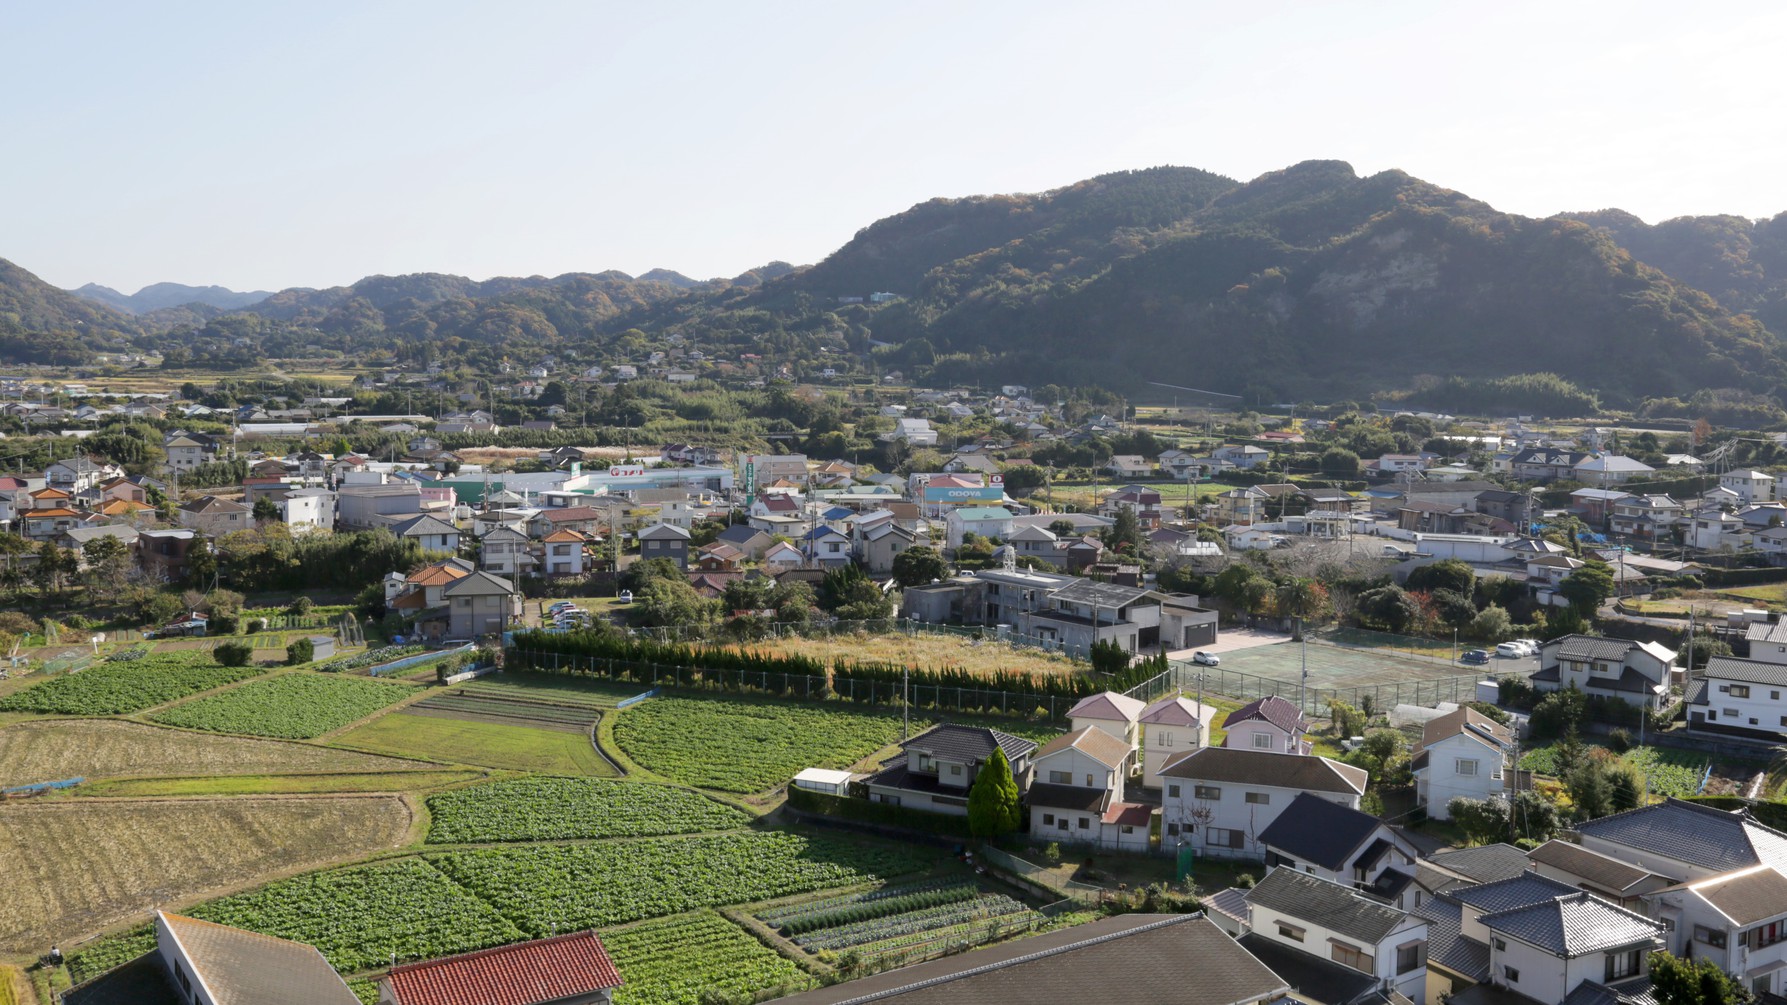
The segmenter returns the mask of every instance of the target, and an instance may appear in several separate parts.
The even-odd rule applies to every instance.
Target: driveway
[[[1289,633],[1264,631],[1250,628],[1219,630],[1218,641],[1202,647],[1168,652],[1169,660],[1189,660],[1194,652],[1201,651],[1219,654],[1287,642],[1291,639]]]

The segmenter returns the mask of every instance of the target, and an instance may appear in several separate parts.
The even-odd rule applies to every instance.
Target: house
[[[21,513],[22,532],[25,537],[34,541],[47,541],[56,539],[82,524],[85,518],[81,512],[64,506],[38,506]]]
[[[1142,701],[1116,692],[1106,691],[1084,697],[1068,711],[1071,728],[1076,731],[1086,728],[1099,728],[1132,750],[1137,748],[1139,733],[1137,723],[1146,706]]]
[[[1411,749],[1411,763],[1418,806],[1424,807],[1428,817],[1438,820],[1449,820],[1449,803],[1457,797],[1479,800],[1505,797],[1506,773],[1514,741],[1509,728],[1466,706],[1424,723],[1421,740]]]
[[[1519,480],[1546,482],[1574,478],[1577,465],[1588,459],[1590,455],[1584,452],[1557,449],[1546,447],[1535,447],[1519,451],[1510,459],[1510,473]]]
[[[1687,515],[1686,507],[1668,495],[1628,495],[1614,502],[1608,528],[1613,533],[1655,542],[1669,539],[1677,526]]]
[[[1293,985],[1295,1000],[1320,1002],[1324,1005],[1363,1005],[1367,1003],[1426,1001],[1428,923],[1427,919],[1372,901],[1347,886],[1284,868],[1275,868],[1242,896],[1246,911],[1246,932],[1239,941],[1243,948]]]
[[[1124,479],[1135,478],[1145,478],[1152,472],[1153,467],[1146,458],[1139,455],[1113,455],[1105,466],[1105,470],[1118,478]]]
[[[1668,693],[1675,667],[1676,653],[1654,642],[1644,643],[1582,635],[1569,635],[1545,643],[1540,650],[1540,669],[1529,678],[1537,691],[1546,692],[1572,687],[1592,695],[1618,698],[1630,704],[1660,708]]]
[[[1621,906],[1641,910],[1646,896],[1673,884],[1671,880],[1602,853],[1562,839],[1553,839],[1531,850],[1527,855],[1531,870],[1538,875],[1582,889]]]
[[[1773,622],[1750,623],[1746,629],[1746,640],[1748,647],[1748,659],[1787,666],[1787,618]]]
[[[705,572],[728,572],[737,571],[745,556],[743,552],[729,544],[721,541],[716,541],[698,548],[695,563],[696,567]]]
[[[1507,889],[1534,884],[1535,877],[1462,891],[1462,935],[1488,944],[1488,981],[1451,994],[1450,1001],[1459,1005],[1492,1005],[1509,1000],[1503,992],[1514,992],[1529,1000],[1556,1005],[1569,1001],[1623,1002],[1646,999],[1649,954],[1664,947],[1664,924],[1581,891],[1553,892],[1517,906],[1495,909],[1481,905],[1505,896]]]
[[[920,544],[918,535],[905,527],[889,520],[861,530],[858,549],[861,560],[871,576],[883,576],[892,574],[895,559],[902,553]]]
[[[565,506],[542,509],[529,521],[528,530],[529,535],[543,538],[559,530],[573,531],[593,538],[601,533],[604,521],[602,512],[591,506]]]
[[[781,571],[802,568],[805,564],[805,557],[800,550],[787,542],[773,542],[762,555],[761,562],[765,570],[774,574]]]
[[[1268,516],[1266,507],[1271,497],[1258,486],[1246,486],[1221,493],[1216,498],[1216,521],[1223,525],[1240,525],[1245,526],[1264,521]]]
[[[850,540],[846,535],[831,527],[822,525],[807,532],[800,538],[800,547],[809,564],[815,567],[827,569],[840,568],[853,563],[852,547]]]
[[[1478,492],[1471,505],[1479,512],[1522,528],[1529,519],[1534,509],[1532,497],[1527,494],[1498,489],[1488,489]]]
[[[642,559],[669,559],[681,570],[687,571],[689,558],[688,554],[691,535],[689,530],[667,524],[655,524],[636,533]]]
[[[1398,831],[1374,816],[1313,794],[1297,794],[1270,825],[1260,832],[1259,841],[1265,847],[1267,867],[1288,869],[1362,891],[1375,900],[1400,908],[1414,907],[1417,849]]]
[[[1142,783],[1145,788],[1161,789],[1160,769],[1173,754],[1208,745],[1210,723],[1219,712],[1215,707],[1198,703],[1180,695],[1171,695],[1160,699],[1144,708],[1137,719],[1140,730],[1140,747],[1143,768]]]
[[[1618,485],[1631,480],[1645,478],[1655,474],[1654,468],[1631,458],[1615,454],[1601,454],[1588,457],[1574,465],[1574,479],[1588,485],[1601,486]]]
[[[1308,754],[1312,744],[1305,738],[1310,724],[1293,702],[1277,696],[1269,696],[1250,703],[1230,713],[1223,722],[1225,735],[1222,747],[1263,751]]]
[[[1162,781],[1163,847],[1194,843],[1202,856],[1263,861],[1266,852],[1258,837],[1299,794],[1308,793],[1357,809],[1368,779],[1366,771],[1319,756],[1206,746],[1170,756],[1158,772]]]
[[[1716,551],[1727,548],[1739,548],[1745,545],[1744,525],[1741,519],[1716,506],[1707,506],[1697,510],[1690,519],[1685,519],[1682,525],[1686,544],[1699,551]]]
[[[559,530],[545,537],[541,542],[543,574],[550,576],[581,575],[586,571],[585,548],[589,540],[577,531]]]
[[[64,534],[60,542],[61,546],[68,548],[80,554],[81,567],[86,569],[87,563],[83,549],[86,544],[98,538],[105,537],[114,538],[133,551],[141,534],[137,528],[124,524],[113,524],[93,527],[72,527]]]
[[[1767,661],[1714,656],[1689,687],[1687,702],[1690,729],[1780,742],[1787,733],[1787,701],[1782,700],[1787,691],[1787,665]]]
[[[419,515],[390,525],[391,532],[401,539],[413,539],[425,550],[449,553],[457,553],[460,542],[460,534],[457,527],[431,515]]]
[[[1746,809],[1730,812],[1669,797],[1662,802],[1580,823],[1575,827],[1580,846],[1665,877],[1676,883],[1709,878],[1760,864],[1787,869],[1787,834],[1760,824]]]
[[[537,567],[538,561],[532,552],[531,541],[526,535],[508,526],[493,526],[479,537],[479,568],[494,575],[513,577],[533,573]]]
[[[1248,470],[1267,462],[1270,458],[1270,452],[1263,448],[1251,445],[1224,445],[1211,452],[1211,459],[1228,463],[1237,469]]]
[[[1684,958],[1709,959],[1725,972],[1739,979],[1745,988],[1756,995],[1780,994],[1787,989],[1787,875],[1770,865],[1756,865],[1668,889],[1652,898],[1667,932],[1669,951]]]
[[[268,495],[279,509],[280,518],[294,534],[320,530],[331,530],[335,527],[337,495],[334,491],[319,487],[308,487],[278,490]]]
[[[1099,514],[1113,520],[1125,507],[1132,512],[1143,530],[1154,530],[1160,527],[1163,514],[1162,497],[1158,490],[1130,484],[1105,498],[1099,508]]]
[[[340,486],[337,491],[337,524],[341,530],[370,530],[421,513],[423,509],[421,487],[413,482],[388,484],[352,484]]]
[[[974,534],[984,538],[1003,538],[1012,532],[1012,512],[1002,507],[957,507],[949,510],[945,518],[948,547],[960,548],[967,534]]]
[[[188,554],[195,538],[195,532],[189,529],[151,529],[140,532],[137,554],[139,564],[152,581],[177,582],[183,579],[187,573]]]
[[[1202,914],[1163,915],[1142,913],[1103,918],[1088,923],[846,981],[777,1000],[779,1005],[844,1005],[848,1003],[885,1002],[889,1005],[996,1005],[1047,998],[1066,1002],[1101,1003],[1119,998],[1157,1005],[1264,1005],[1289,1000],[1290,985]]]
[[[453,638],[471,638],[501,632],[521,615],[521,596],[511,582],[482,570],[457,579],[444,587],[441,592],[448,605],[449,631]]]
[[[67,1005],[107,1005],[126,1002],[144,1005],[358,1005],[359,999],[315,947],[198,919],[157,911],[153,923],[154,945],[145,954],[61,993],[59,1001]]]
[[[986,727],[974,727],[945,723],[933,727],[901,743],[902,752],[887,761],[881,770],[869,776],[864,782],[870,801],[962,817],[967,815],[967,795],[978,772],[996,749],[1003,751],[1021,793],[1029,788],[1032,755],[1038,746],[1033,742]]]
[[[1617,503],[1628,498],[1629,494],[1620,490],[1597,488],[1583,488],[1570,493],[1571,507],[1589,526],[1605,528]]]
[[[1097,726],[1084,726],[1057,738],[1033,752],[1034,780],[1028,790],[1031,835],[1065,842],[1088,843],[1107,849],[1145,852],[1149,849],[1152,811],[1147,805],[1124,803],[1124,785],[1135,755],[1133,747]]]
[[[761,559],[767,549],[776,543],[772,536],[745,524],[734,524],[721,531],[717,537],[717,541],[729,544],[738,549],[749,559]]]
[[[379,982],[378,1005],[608,1005],[623,979],[594,931],[582,931],[428,961],[395,966]]]
[[[45,468],[45,478],[47,486],[67,492],[72,497],[95,496],[100,485],[123,475],[123,469],[115,465],[96,461],[90,457],[78,455],[68,459],[54,462]]]
[[[928,419],[920,418],[898,418],[896,422],[896,428],[882,438],[889,441],[903,441],[910,447],[933,446],[938,443],[938,433],[932,428]]]
[[[410,618],[423,611],[443,610],[449,606],[444,593],[446,587],[472,574],[476,569],[469,561],[462,559],[449,559],[425,567],[407,576],[397,572],[390,573],[383,579],[386,607]]]
[[[1722,473],[1719,477],[1719,488],[1728,490],[1736,494],[1743,505],[1775,501],[1776,476],[1761,471],[1745,469]]]
[[[207,495],[179,506],[179,520],[182,527],[199,531],[214,539],[241,530],[250,529],[252,525],[252,508],[240,503],[211,495]]]

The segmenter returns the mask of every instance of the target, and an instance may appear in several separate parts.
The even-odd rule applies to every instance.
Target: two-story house
[[[886,576],[892,573],[894,562],[900,554],[922,543],[918,534],[890,518],[859,529],[857,533],[856,549],[859,557],[871,576]]]
[[[510,581],[483,570],[455,580],[441,591],[448,605],[449,633],[454,638],[472,638],[501,632],[521,615],[521,594]]]
[[[951,508],[945,515],[946,537],[949,547],[960,548],[967,534],[973,534],[983,538],[1003,538],[1012,532],[1013,527],[1011,511],[1003,507],[968,506]]]
[[[1420,853],[1401,833],[1373,815],[1310,793],[1298,794],[1260,834],[1267,866],[1303,873],[1366,892],[1376,900],[1403,909],[1414,907],[1415,864]]]
[[[1716,656],[1710,658],[1703,672],[1691,684],[1687,700],[1689,728],[1780,742],[1787,730],[1787,666],[1760,660]],[[1752,642],[1752,653],[1760,648]]]
[[[179,506],[179,519],[182,527],[199,531],[214,539],[252,527],[252,509],[240,503],[211,495],[207,495]]]
[[[1222,723],[1225,734],[1222,747],[1269,752],[1308,754],[1313,747],[1306,738],[1309,728],[1309,722],[1293,702],[1275,695],[1259,699],[1229,713]]]
[[[336,516],[336,493],[332,490],[320,487],[308,487],[280,490],[270,495],[279,510],[280,518],[295,535],[318,530],[334,530]]]
[[[1136,753],[1129,744],[1101,728],[1088,725],[1059,737],[1033,752],[1034,780],[1029,788],[1028,801],[1032,836],[1063,841],[1094,844],[1100,848],[1144,852],[1149,849],[1152,811],[1148,805],[1124,802],[1125,784]]]
[[[398,538],[415,540],[424,550],[453,554],[458,552],[461,534],[456,526],[434,516],[424,514],[394,523],[389,528]]]
[[[541,567],[544,574],[550,576],[564,576],[581,575],[586,571],[585,550],[588,539],[575,531],[559,530],[545,537],[539,545]]]
[[[1540,669],[1529,678],[1537,691],[1548,692],[1573,687],[1588,694],[1616,698],[1631,704],[1660,709],[1668,693],[1675,667],[1676,653],[1654,642],[1640,643],[1632,641],[1583,635],[1569,635],[1545,643],[1540,650]]]
[[[1787,987],[1787,875],[1770,865],[1757,865],[1666,889],[1652,896],[1657,917],[1668,926],[1669,951],[1684,958],[1709,959],[1756,995],[1777,994]]]
[[[1267,506],[1272,497],[1257,486],[1247,486],[1223,492],[1216,497],[1216,522],[1221,525],[1250,525],[1268,520]]]
[[[1553,839],[1531,850],[1526,856],[1534,873],[1584,890],[1620,906],[1646,913],[1645,900],[1647,896],[1672,885],[1673,881],[1609,855],[1563,839]]]
[[[810,566],[827,570],[840,568],[853,563],[852,545],[848,536],[831,526],[821,525],[808,531],[800,540],[800,547]]]
[[[637,532],[640,549],[640,555],[643,560],[668,559],[685,571],[688,567],[691,533],[686,529],[667,524],[655,524]]]
[[[1208,746],[1170,756],[1158,771],[1162,784],[1163,848],[1195,842],[1200,854],[1210,857],[1264,861],[1265,849],[1258,837],[1299,794],[1308,793],[1357,809],[1368,779],[1366,771],[1319,756]]]
[[[1154,530],[1160,527],[1163,514],[1163,503],[1160,491],[1143,486],[1128,485],[1106,497],[1098,509],[1099,515],[1114,520],[1126,508],[1132,512],[1143,530]]]
[[[1518,451],[1510,460],[1510,473],[1518,480],[1546,482],[1574,478],[1576,466],[1589,458],[1588,453],[1545,447],[1536,447]]]
[[[1170,695],[1162,698],[1146,706],[1137,718],[1140,734],[1140,751],[1142,758],[1142,786],[1158,790],[1162,785],[1160,770],[1173,754],[1208,746],[1210,725],[1220,711],[1214,707],[1200,703],[1180,695]]]
[[[1747,809],[1730,812],[1669,797],[1662,802],[1577,824],[1576,831],[1580,846],[1678,882],[1704,879],[1761,864],[1787,869],[1787,835],[1758,822]]]
[[[1287,868],[1274,868],[1240,898],[1247,918],[1239,942],[1254,956],[1297,988],[1295,999],[1333,1005],[1391,1001],[1426,1002],[1428,922],[1425,918],[1373,901],[1347,886]]]
[[[1743,505],[1775,501],[1776,476],[1757,470],[1746,469],[1726,472],[1720,475],[1719,488],[1728,490],[1736,495]]]
[[[1507,772],[1514,740],[1509,728],[1466,706],[1424,723],[1421,740],[1412,748],[1411,759],[1417,805],[1425,808],[1428,818],[1448,820],[1450,800],[1461,797],[1476,800],[1505,798]]]
[[[533,573],[537,567],[537,560],[532,551],[532,543],[526,535],[508,526],[496,526],[482,534],[479,540],[478,560],[481,569],[494,575],[514,577]]]
[[[1648,494],[1644,495],[1628,495],[1614,502],[1609,527],[1612,533],[1649,541],[1665,541],[1671,539],[1677,527],[1687,516],[1686,506],[1667,495]]]
[[[1138,746],[1138,719],[1146,707],[1145,702],[1116,692],[1106,691],[1084,697],[1068,711],[1071,728],[1076,731],[1090,727],[1099,728],[1133,750]]]
[[[1489,944],[1489,982],[1453,995],[1450,1001],[1473,1005],[1504,1001],[1493,990],[1513,991],[1547,1005],[1560,1005],[1587,985],[1604,1000],[1624,1001],[1623,988],[1632,988],[1631,994],[1642,994],[1648,973],[1648,955],[1664,946],[1664,925],[1636,912],[1619,907],[1584,891],[1576,891],[1502,910],[1465,913],[1464,934]]]
[[[1265,463],[1270,459],[1270,451],[1254,445],[1225,445],[1217,448],[1211,452],[1211,459],[1226,462],[1237,469],[1248,470]]]
[[[901,743],[902,751],[864,781],[871,801],[950,815],[967,816],[967,796],[977,774],[996,749],[1003,751],[1021,793],[1029,789],[1031,778],[1031,759],[1038,746],[1033,742],[994,729],[945,723],[937,725]]]

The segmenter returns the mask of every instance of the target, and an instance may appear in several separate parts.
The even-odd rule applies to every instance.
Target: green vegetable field
[[[0,711],[47,713],[69,715],[108,715],[132,713],[227,684],[261,675],[263,668],[250,666],[230,668],[216,665],[210,653],[202,651],[163,654],[153,654],[130,661],[100,664],[80,672],[61,675],[0,700]]]
[[[695,916],[652,922],[602,934],[603,943],[627,983],[614,994],[615,1005],[699,1005],[707,992],[728,1001],[774,989],[786,995],[813,987],[816,982],[801,969],[729,921],[705,911]]]
[[[706,907],[749,902],[913,872],[934,860],[921,850],[852,838],[803,836],[785,832],[767,833],[609,842],[566,846],[541,845],[429,855],[429,860],[530,935],[618,924]]]
[[[751,822],[751,815],[695,793],[669,786],[578,778],[533,777],[488,783],[432,795],[427,801],[433,823],[427,840],[431,843],[470,843],[690,834],[739,828]]]
[[[737,793],[760,792],[782,784],[805,767],[842,768],[901,738],[901,721],[897,717],[791,704],[766,704],[714,698],[657,697],[625,710],[615,719],[614,736],[621,749],[646,768],[685,784]]]
[[[416,692],[411,686],[360,678],[292,673],[250,683],[223,693],[176,706],[153,717],[155,721],[171,725],[222,732],[289,739],[311,739],[365,717]]]

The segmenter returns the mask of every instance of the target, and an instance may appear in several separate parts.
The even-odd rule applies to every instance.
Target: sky
[[[698,278],[733,275],[768,261],[817,262],[869,223],[931,198],[1048,190],[1105,172],[1174,163],[1245,179],[1308,159],[1346,159],[1362,175],[1395,168],[1523,215],[1619,207],[1651,221],[1712,212],[1767,218],[1787,209],[1787,86],[1776,69],[1787,4],[1326,2],[1010,3],[425,2],[167,3],[0,0],[0,255],[63,287],[96,282],[128,292],[158,280],[256,290],[346,284],[366,275],[437,271],[476,277],[667,267]]]

